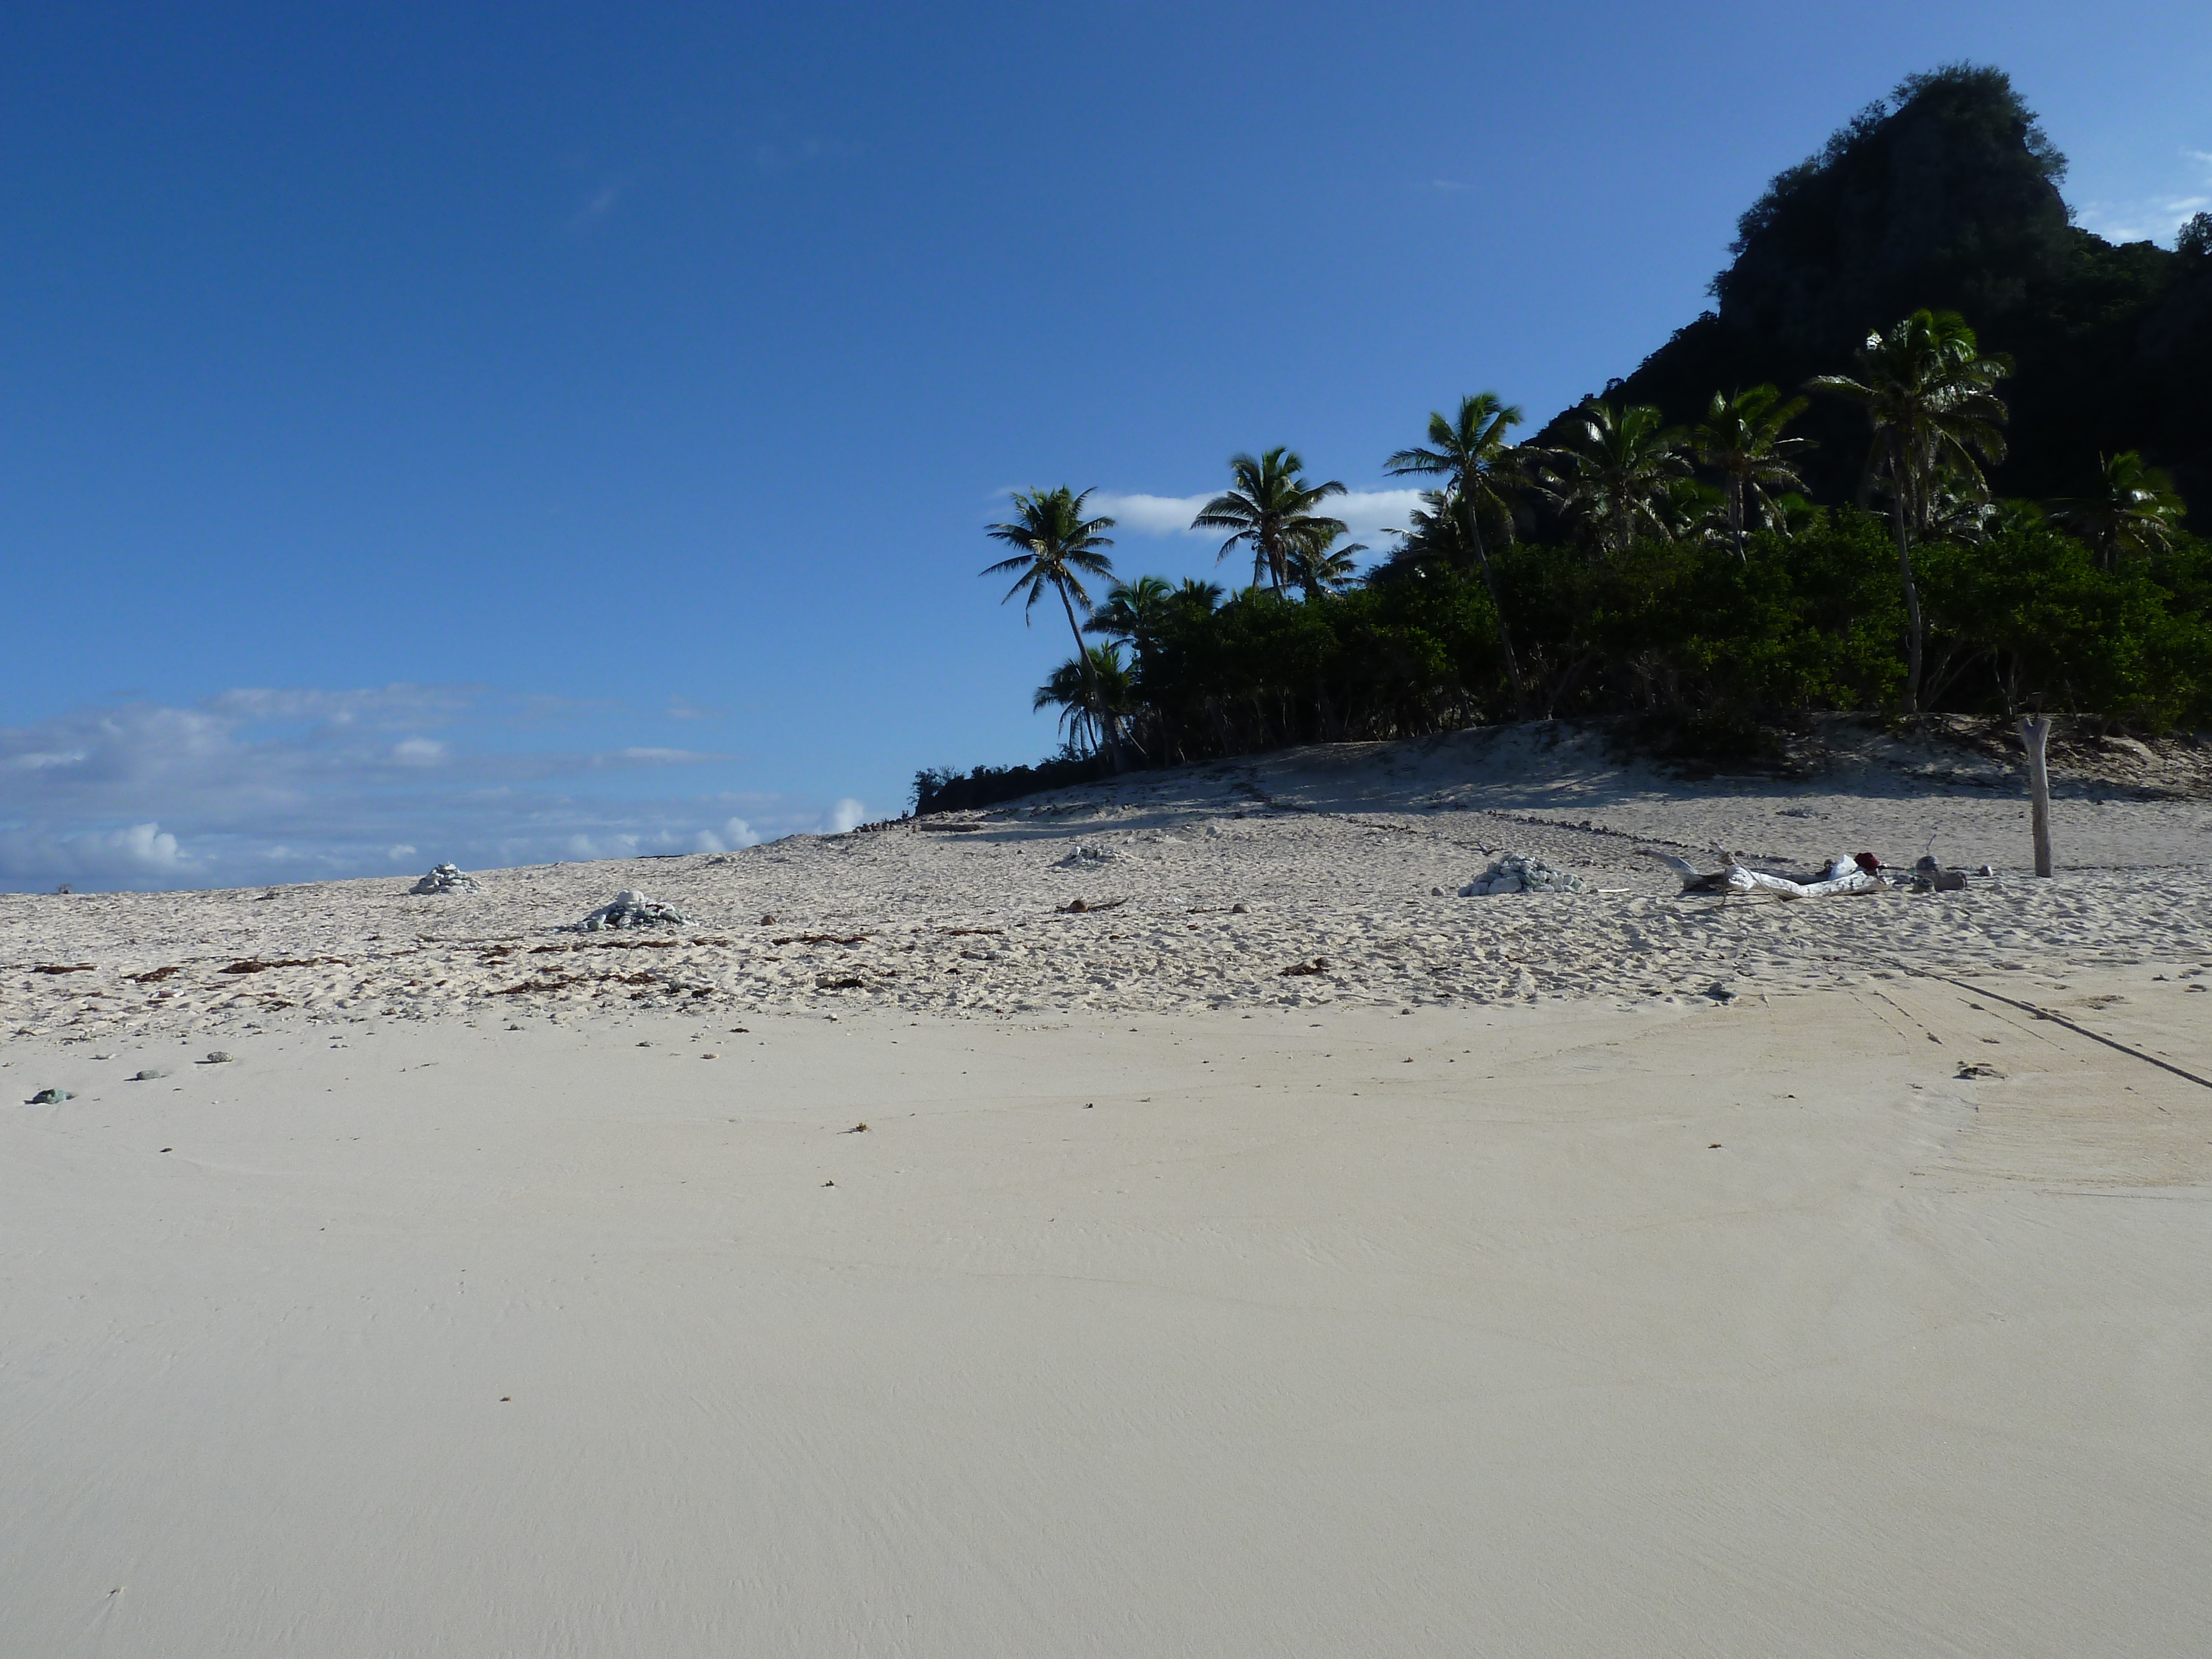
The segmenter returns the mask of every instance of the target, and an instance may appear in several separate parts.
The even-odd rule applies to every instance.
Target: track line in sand
[[[1940,980],[1970,994],[1987,996],[2027,1013],[2039,1020],[2054,1022],[2074,1032],[2211,1091],[2212,1080],[2091,1030],[2052,1010],[2047,1009],[1944,975],[1916,971],[1914,976]]]

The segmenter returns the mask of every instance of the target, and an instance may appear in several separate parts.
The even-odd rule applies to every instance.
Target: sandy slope
[[[512,1031],[428,1025],[249,1038],[228,1065],[190,1066],[173,1042],[92,1060],[85,1045],[17,1042],[0,1077],[54,1079],[79,1097],[0,1117],[2,1650],[13,1656],[917,1655],[2180,1654],[2212,1620],[2212,1091],[1972,990],[1919,980],[1717,1006],[1529,1006],[1038,1021],[771,1016],[739,1035],[660,1013]],[[2204,995],[2148,970],[2069,983],[2073,1011],[2212,1076]]]
[[[407,879],[340,882],[238,893],[1,897],[0,1030],[111,1038],[462,1013],[476,1018],[696,1002],[701,1014],[872,1005],[919,1012],[1147,1011],[1699,994],[1717,981],[1765,989],[1853,982],[1873,972],[2011,970],[2045,963],[2187,962],[2204,953],[2212,879],[2212,800],[2201,790],[2157,796],[2094,778],[2063,779],[2056,815],[2064,879],[2033,881],[2019,780],[1961,752],[1869,747],[1813,782],[1717,780],[1691,786],[1615,760],[1590,735],[1543,729],[1472,732],[1423,744],[1301,749],[1252,763],[1139,775],[997,811],[830,838],[797,837],[733,854],[495,872],[478,895],[410,898]],[[1803,866],[1861,848],[1908,866],[1934,836],[1946,860],[2005,872],[1965,895],[1889,896],[1806,906],[1682,900],[1646,848],[1697,853],[1717,845]],[[1451,896],[1501,849],[1534,853],[1589,878],[1589,895],[1465,901]],[[653,940],[550,934],[627,886],[680,905],[696,926]],[[1074,899],[1115,908],[1064,914]]]
[[[2027,880],[2016,778],[1877,744],[1820,782],[1680,785],[1541,731],[1331,750],[1126,781],[946,824],[781,843],[723,858],[493,872],[480,895],[416,900],[392,880],[228,893],[1,900],[0,1105],[0,1659],[703,1655],[2160,1655],[2194,1650],[2212,1616],[2212,963],[2206,803],[2195,789],[2073,775],[2061,789],[2061,879]],[[1968,892],[1784,905],[1680,900],[1639,846],[1911,859],[1934,829],[1948,859],[2007,870]],[[1441,896],[1501,848],[1538,853],[1619,892],[1470,901]],[[548,933],[627,884],[683,904],[696,925],[643,939]]]

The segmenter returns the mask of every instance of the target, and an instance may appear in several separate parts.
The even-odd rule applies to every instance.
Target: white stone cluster
[[[458,892],[476,892],[479,884],[470,876],[449,862],[440,864],[421,878],[409,891],[414,896],[431,896]]]
[[[1493,861],[1480,876],[1459,890],[1459,896],[1480,896],[1528,892],[1583,892],[1586,888],[1582,878],[1554,868],[1533,857],[1508,854]]]
[[[636,890],[623,890],[608,903],[595,909],[568,930],[586,932],[686,926],[691,920],[672,907],[650,901]]]

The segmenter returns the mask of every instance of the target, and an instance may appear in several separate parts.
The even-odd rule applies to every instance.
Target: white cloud
[[[757,844],[763,839],[744,818],[732,816],[718,830],[700,830],[692,838],[690,850],[704,854],[720,854]]]
[[[514,750],[512,732],[554,720],[544,701],[497,696],[479,689],[403,686],[367,690],[233,690],[185,708],[137,702],[81,708],[27,726],[0,728],[0,889],[40,891],[64,880],[77,887],[163,888],[381,874],[416,857],[478,867],[571,858],[733,848],[823,824],[821,805],[758,794],[706,793],[638,799],[638,781],[722,762],[725,757],[667,747]],[[447,728],[437,739],[420,735],[426,724]],[[488,746],[470,740],[479,730],[496,739]]]
[[[1097,511],[1115,519],[1118,531],[1158,536],[1188,536],[1219,545],[1224,532],[1191,529],[1192,520],[1216,492],[1179,497],[1143,494],[1100,494],[1093,498]],[[1321,510],[1346,522],[1352,539],[1376,546],[1389,530],[1403,529],[1421,496],[1419,489],[1351,489],[1345,495],[1331,498]]]
[[[133,871],[173,873],[181,869],[183,861],[175,836],[161,831],[156,823],[144,823],[105,834],[76,836],[76,848],[95,861],[110,860]]]
[[[2104,200],[2082,203],[2076,210],[2076,219],[2086,228],[2113,242],[2154,240],[2170,244],[2182,226],[2196,214],[2212,208],[2212,151],[2185,149],[2179,153],[2197,177],[2192,183],[2158,195],[2116,201]]]
[[[40,827],[0,826],[0,875],[20,890],[67,884],[76,887],[165,887],[187,884],[201,872],[198,865],[184,852],[176,836],[161,830],[158,823],[148,822],[104,830],[53,831]],[[22,872],[28,879],[15,879]]]
[[[867,820],[866,810],[863,803],[857,799],[843,798],[836,803],[830,815],[834,834],[846,834]]]
[[[2197,213],[2212,207],[2212,196],[2199,195],[2172,198],[2155,202],[2116,204],[2087,204],[2078,210],[2077,218],[2083,226],[2113,243],[2148,240],[2170,244],[2183,225]]]
[[[672,696],[663,711],[666,718],[683,720],[717,720],[723,717],[723,711],[695,702],[690,699],[680,696]]]
[[[1212,497],[1208,495],[1177,497],[1141,494],[1100,494],[1091,503],[1099,514],[1115,519],[1118,531],[1155,535],[1188,534],[1208,535],[1212,532],[1191,531],[1191,520]]]
[[[482,687],[430,686],[398,683],[385,687],[341,690],[250,688],[228,690],[208,699],[198,708],[214,719],[247,721],[317,721],[341,726],[361,725],[380,729],[444,724],[461,716],[479,705],[486,694]]]
[[[88,751],[81,748],[62,752],[50,753],[27,752],[9,757],[4,763],[11,769],[30,770],[42,768],[80,765],[87,759]]]

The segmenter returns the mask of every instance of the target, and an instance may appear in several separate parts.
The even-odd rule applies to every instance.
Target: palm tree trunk
[[[1505,611],[1472,502],[1468,511],[1468,526],[1478,562],[1497,616],[1501,646],[1514,695],[1516,721],[1527,718],[1526,695],[1518,663],[1511,644]]]
[[[1745,526],[1746,518],[1745,488],[1743,478],[1732,473],[1728,479],[1728,516],[1740,562],[1747,566]]]
[[[1918,714],[1924,638],[1923,617],[1911,556],[1905,496],[1908,483],[1899,445],[1893,444],[1891,460],[1894,530],[1898,545],[1902,586],[1907,614],[1907,678],[1905,690],[1905,713],[1911,716]]]
[[[1136,705],[1140,712],[1149,706],[1152,715],[1153,732],[1163,764],[1171,750],[1170,728],[1164,708],[1157,702],[1146,703],[1142,689],[1155,682],[1150,670],[1149,658],[1144,647],[1133,636],[1132,644],[1136,657],[1139,694]],[[1146,761],[1145,744],[1140,741],[1133,744],[1140,768]]]
[[[1090,695],[1094,720],[1101,734],[1101,745],[1107,754],[1110,770],[1120,771],[1119,741],[1109,714],[1104,709],[1095,667],[1084,644],[1066,589],[1062,586],[1057,587],[1077,647],[1077,654]]]

